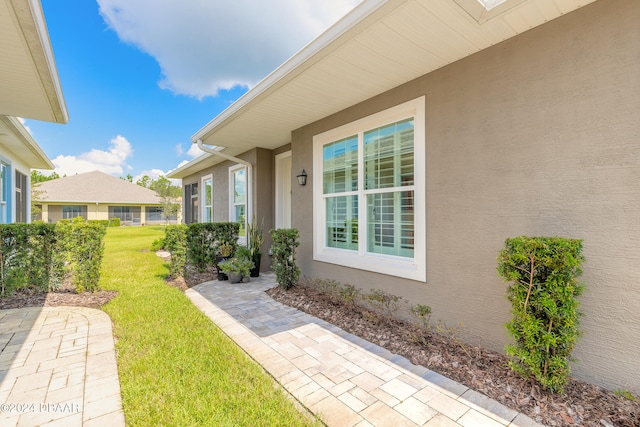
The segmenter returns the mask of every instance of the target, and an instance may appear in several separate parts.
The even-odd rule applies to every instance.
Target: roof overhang
[[[5,150],[12,153],[15,157],[19,159],[27,166],[32,169],[38,169],[51,170],[55,167],[47,156],[28,131],[17,118],[0,115],[0,146]]]
[[[256,147],[274,149],[290,142],[292,131],[338,112],[494,45],[568,13],[596,0],[523,0],[489,1],[486,8],[477,0],[364,0],[360,5],[278,68],[192,136],[192,141],[202,140],[204,144],[223,147],[225,153],[236,155]],[[223,160],[200,157],[170,174],[175,178],[181,178]]]
[[[58,123],[67,123],[68,116],[43,13],[39,0],[0,0],[0,52],[2,56],[0,63],[0,115],[21,117]]]

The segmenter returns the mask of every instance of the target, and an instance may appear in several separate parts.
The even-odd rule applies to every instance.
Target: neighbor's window
[[[246,178],[246,169],[244,166],[230,168],[230,216],[229,221],[234,222],[238,222],[240,226],[239,236],[245,236],[246,224],[246,191],[247,187]]]
[[[83,217],[85,220],[87,217],[87,207],[83,205],[63,205],[62,208],[62,219],[73,219],[77,217]]]
[[[209,175],[202,178],[203,200],[203,209],[202,222],[213,222],[213,182],[212,177],[213,176]]]
[[[321,171],[321,179],[314,183],[314,211],[314,258],[318,260],[420,280],[426,280],[425,247],[424,127],[424,98],[420,98],[314,137],[314,171]]]

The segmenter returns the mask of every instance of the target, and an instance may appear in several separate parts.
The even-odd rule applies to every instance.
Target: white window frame
[[[314,176],[321,178],[313,180],[313,222],[314,226],[313,241],[313,260],[426,282],[426,156],[425,97],[423,96],[320,134],[313,136]],[[363,187],[363,159],[362,138],[363,132],[410,118],[414,118],[414,234],[414,257],[410,258],[367,252],[366,211],[366,193]],[[358,233],[358,251],[329,247],[326,243],[326,219],[325,198],[323,192],[323,146],[328,144],[357,134],[359,138],[358,183],[357,193],[359,208],[358,222],[361,227]]]
[[[200,203],[200,217],[198,222],[213,222],[214,213],[213,210],[213,178],[212,173],[208,175],[204,176],[201,179],[198,195]],[[206,201],[206,196],[205,192],[206,188],[205,182],[211,179],[211,195],[210,193],[211,201],[211,205],[209,206],[211,209],[211,216],[209,221],[205,221],[206,216],[205,213],[207,208]]]
[[[246,235],[248,216],[249,213],[248,208],[248,200],[249,196],[248,191],[249,179],[248,174],[249,176],[248,168],[243,165],[236,165],[229,168],[229,222],[235,222],[236,213],[235,194],[235,180],[234,173],[240,170],[245,170],[245,201],[244,206],[245,213],[244,224],[245,236],[239,236],[238,242],[243,245],[247,243]]]

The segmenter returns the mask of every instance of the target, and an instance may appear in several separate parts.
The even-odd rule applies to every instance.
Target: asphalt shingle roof
[[[42,192],[40,200],[47,203],[58,202],[107,203],[138,204],[150,204],[155,205],[160,204],[160,200],[154,191],[130,182],[99,171],[95,171],[42,182],[37,189]]]

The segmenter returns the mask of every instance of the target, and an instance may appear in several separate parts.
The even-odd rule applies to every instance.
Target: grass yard
[[[121,390],[127,426],[197,426],[301,426],[320,425],[314,420],[301,414],[274,381],[260,366],[250,359],[176,288],[166,285],[164,281],[168,268],[160,258],[148,251],[152,241],[164,235],[161,227],[123,227],[109,228],[105,240],[105,250],[100,283],[102,289],[119,291],[119,295],[103,308],[113,320]]]

